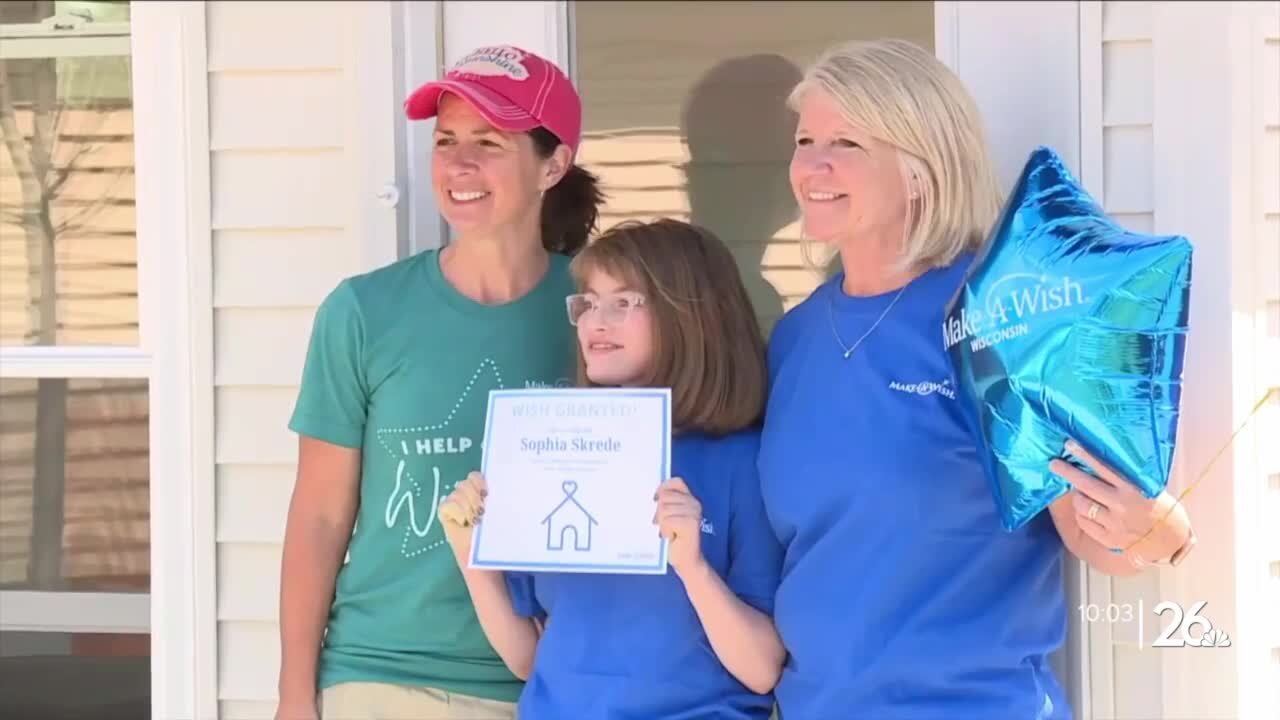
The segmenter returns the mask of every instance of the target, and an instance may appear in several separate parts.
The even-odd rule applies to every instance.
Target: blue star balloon
[[[1053,150],[1042,146],[1033,151],[986,244],[967,271],[965,281],[947,307],[942,333],[967,415],[979,445],[986,475],[1006,531],[1021,527],[1071,487],[1048,469],[1049,461],[1063,455],[1064,440],[1070,438],[1152,498],[1166,487],[1174,452],[1190,294],[1191,244],[1183,236],[1149,236],[1127,231],[1113,222],[1073,177]]]

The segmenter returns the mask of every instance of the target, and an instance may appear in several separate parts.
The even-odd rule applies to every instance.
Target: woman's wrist
[[[1140,542],[1126,553],[1133,565],[1139,568],[1155,564],[1178,565],[1189,552],[1196,542],[1194,531],[1183,514],[1180,518],[1181,522],[1165,524],[1155,529],[1144,541]]]
[[[314,700],[317,693],[317,686],[314,663],[310,673],[304,668],[296,671],[287,667],[281,674],[277,689],[280,699],[294,702],[307,699]]]

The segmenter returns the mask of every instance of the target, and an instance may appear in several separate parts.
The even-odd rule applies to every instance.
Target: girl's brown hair
[[[603,272],[643,295],[653,320],[653,362],[644,386],[672,389],[672,422],[675,429],[724,434],[756,425],[763,415],[767,377],[764,338],[735,260],[721,240],[704,228],[670,218],[647,223],[628,221],[612,227],[579,253],[570,267],[580,290],[593,270]],[[578,384],[585,387],[595,386],[587,377],[580,346],[578,350]]]

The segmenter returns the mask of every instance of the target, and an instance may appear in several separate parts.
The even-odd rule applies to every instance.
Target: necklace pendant
[[[863,333],[850,347],[846,348],[840,337],[835,321],[833,302],[828,298],[828,312],[832,333],[836,341],[843,350],[843,357],[846,361],[852,354],[880,324],[904,293],[908,286],[904,285],[897,293],[892,300],[868,330]]]

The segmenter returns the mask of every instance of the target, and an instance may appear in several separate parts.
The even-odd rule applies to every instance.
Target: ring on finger
[[[1093,502],[1090,507],[1086,515],[1090,520],[1096,520],[1097,516],[1101,509],[1101,506],[1097,502]]]

